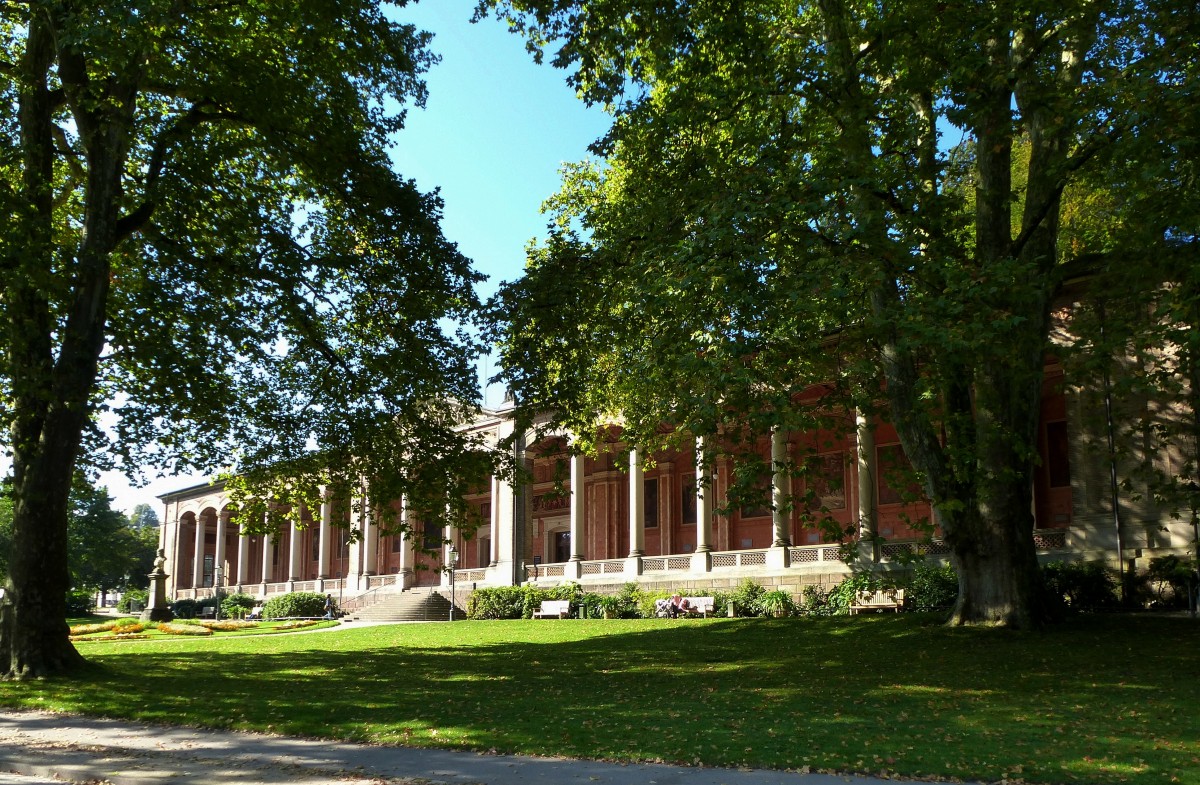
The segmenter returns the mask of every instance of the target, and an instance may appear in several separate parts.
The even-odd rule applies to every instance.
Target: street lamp
[[[449,621],[454,621],[455,602],[456,598],[455,585],[455,570],[458,559],[458,553],[454,545],[451,545],[449,552],[450,580],[451,594],[451,603],[449,615]]]

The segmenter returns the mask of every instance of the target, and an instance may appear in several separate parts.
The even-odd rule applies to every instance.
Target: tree
[[[1056,297],[1069,270],[1144,264],[1166,246],[1186,213],[1171,207],[1172,192],[1184,196],[1190,177],[1183,153],[1194,146],[1197,18],[1188,2],[1152,1],[962,3],[752,0],[738,5],[627,0],[490,0],[480,6],[508,20],[539,59],[546,49],[584,99],[612,109],[614,129],[593,148],[603,160],[568,167],[548,239],[531,253],[526,276],[500,294],[509,326],[503,354],[510,383],[530,409],[551,407],[575,433],[587,434],[620,416],[628,442],[660,444],[664,421],[680,432],[711,434],[813,426],[831,415],[883,401],[951,551],[961,584],[952,622],[1031,626],[1041,618],[1031,499],[1043,365]],[[1128,215],[1137,231],[1121,230],[1116,216],[1094,216],[1110,228],[1103,236],[1062,235],[1063,189],[1118,177],[1140,195],[1144,213]],[[1137,256],[1127,253],[1133,235],[1144,243]],[[804,389],[824,391],[815,401],[800,398]]]
[[[72,589],[105,592],[114,589],[140,588],[146,586],[158,545],[156,530],[136,528],[126,516],[111,507],[111,501],[106,488],[96,487],[81,473],[77,472],[71,492],[68,523],[68,563]]]
[[[102,468],[232,468],[273,511],[298,513],[300,498],[313,499],[319,486],[405,492],[416,507],[439,511],[487,457],[454,431],[479,397],[474,371],[480,310],[472,285],[480,278],[439,229],[440,202],[391,170],[387,148],[408,107],[423,104],[428,36],[388,18],[373,0],[226,3],[222,2],[33,0],[0,6],[0,105],[11,108],[0,113],[0,395],[6,447],[13,456],[13,537],[10,578],[0,631],[0,675],[26,679],[66,671],[82,661],[67,637],[62,603],[69,580],[68,499],[79,457]],[[262,529],[279,523],[245,511],[244,524]]]
[[[156,529],[160,524],[159,518],[154,510],[147,504],[141,503],[135,506],[129,517],[130,525],[135,529]]]

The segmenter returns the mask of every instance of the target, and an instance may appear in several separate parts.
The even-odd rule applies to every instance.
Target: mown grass
[[[94,643],[81,649],[97,667],[77,679],[0,685],[0,705],[383,743],[624,760],[822,770],[906,776],[1061,783],[1200,783],[1200,624],[1185,618],[1117,616],[1084,618],[1038,633],[942,628],[928,616],[906,615],[815,620],[660,620],[475,622],[354,628],[310,635]]]

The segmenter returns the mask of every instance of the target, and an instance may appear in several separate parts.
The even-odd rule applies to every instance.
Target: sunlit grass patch
[[[873,619],[788,620],[716,619],[669,625],[656,620],[471,622],[354,628],[315,635],[216,634],[211,638],[95,643],[81,650],[101,668],[82,680],[6,685],[1,704],[371,742],[537,754],[730,766],[755,766],[990,781],[1121,783],[1179,782],[1200,785],[1200,686],[1185,678],[1200,646],[1200,626],[1185,619],[1093,617],[1034,634],[942,628],[928,618],[903,615]]]

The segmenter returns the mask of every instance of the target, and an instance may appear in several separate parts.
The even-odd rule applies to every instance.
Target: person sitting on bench
[[[671,618],[675,618],[682,615],[686,615],[692,610],[692,606],[684,597],[677,593],[672,595],[668,607],[668,612]]]

